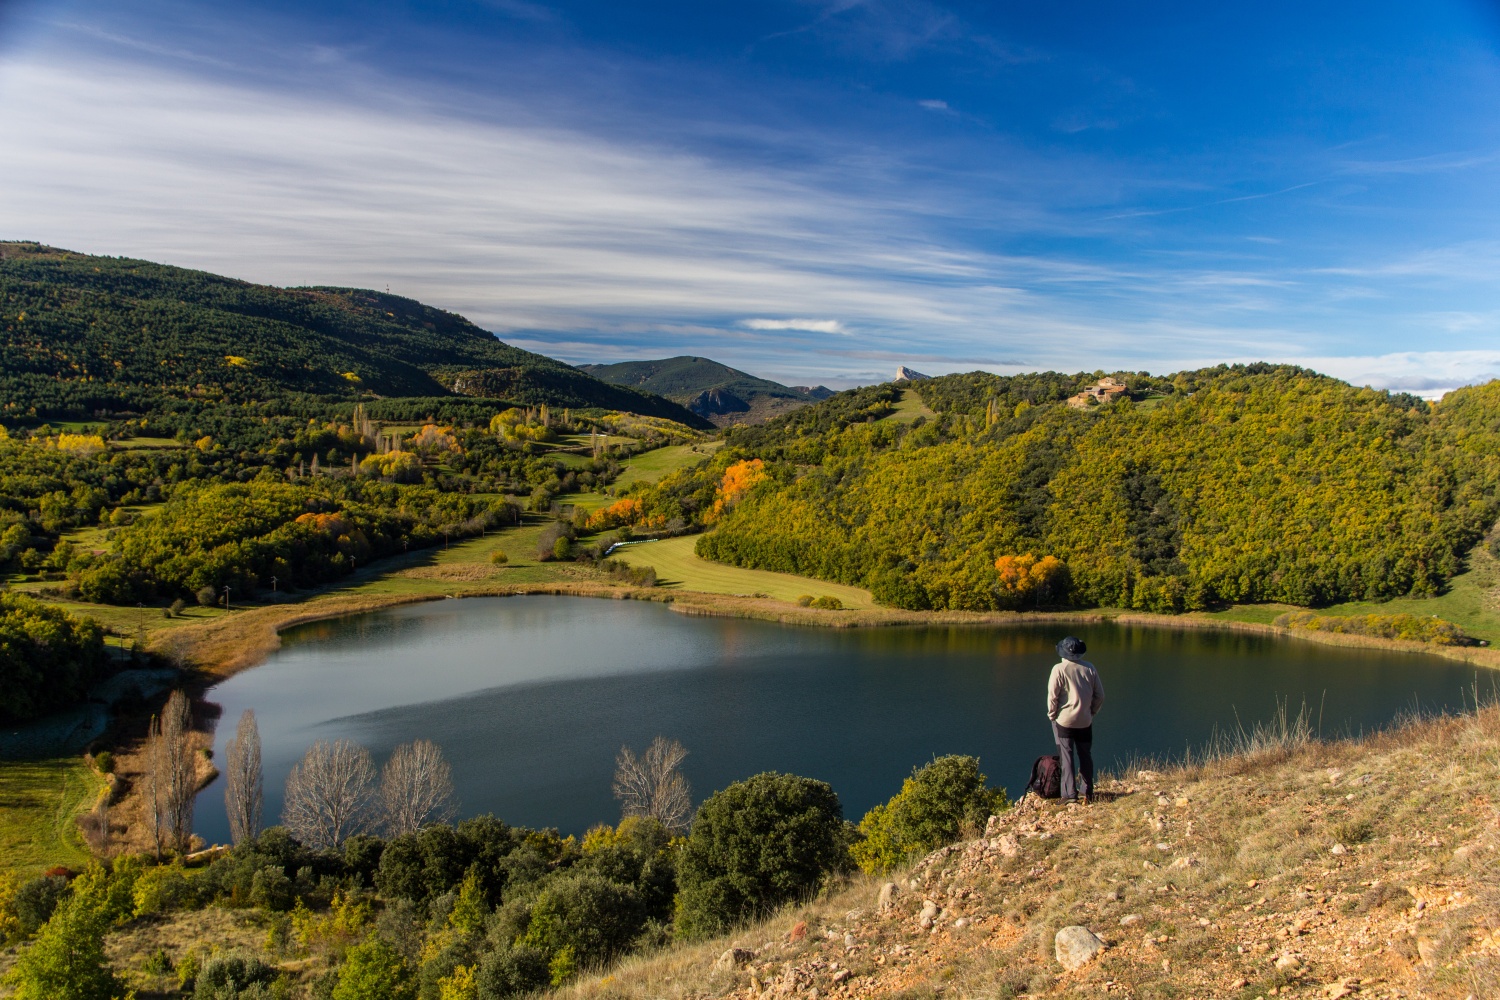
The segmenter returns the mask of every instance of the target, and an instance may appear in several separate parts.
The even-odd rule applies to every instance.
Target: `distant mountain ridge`
[[[440,397],[453,394],[499,399],[527,405],[622,410],[708,428],[708,421],[660,395],[596,379],[563,362],[508,345],[461,316],[407,298],[369,290],[325,287],[279,288],[141,260],[86,255],[30,243],[0,242],[0,396],[6,414],[48,416],[149,409],[163,399],[191,398],[239,403],[301,393],[326,396]]]
[[[696,414],[720,426],[748,423],[760,423],[833,395],[833,391],[825,387],[792,387],[757,377],[706,358],[697,356],[679,356],[658,360],[579,365],[579,370],[609,382],[656,393],[683,405]]]

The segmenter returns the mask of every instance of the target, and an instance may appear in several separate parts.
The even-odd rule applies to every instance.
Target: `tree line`
[[[492,527],[517,523],[519,510],[505,500],[367,480],[334,480],[288,483],[266,474],[243,484],[183,483],[157,511],[117,530],[111,553],[76,553],[67,565],[83,598],[111,604],[194,596],[207,589],[211,596],[226,587],[247,598],[263,590],[311,587],[341,577],[382,556],[478,534]]]

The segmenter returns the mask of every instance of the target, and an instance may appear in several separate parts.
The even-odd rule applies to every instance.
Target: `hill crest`
[[[85,255],[32,243],[0,243],[0,390],[9,413],[42,416],[142,410],[165,398],[200,398],[239,403],[287,394],[424,397],[462,395],[501,399],[520,404],[606,408],[668,418],[703,429],[707,421],[659,395],[602,381],[559,361],[508,345],[463,317],[404,297],[370,290],[319,286],[282,288],[142,260]]]
[[[762,423],[833,395],[827,387],[792,387],[757,377],[702,356],[678,356],[666,359],[579,365],[581,371],[612,383],[657,393],[675,401],[719,426]]]

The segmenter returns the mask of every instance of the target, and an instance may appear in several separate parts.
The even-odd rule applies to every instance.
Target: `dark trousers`
[[[1095,770],[1092,755],[1092,726],[1076,729],[1062,726],[1054,722],[1053,727],[1056,744],[1059,748],[1060,768],[1060,797],[1065,800],[1091,796],[1094,784]],[[1076,751],[1078,762],[1075,770],[1074,757]]]

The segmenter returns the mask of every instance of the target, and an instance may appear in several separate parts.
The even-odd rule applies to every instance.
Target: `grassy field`
[[[67,542],[77,547],[93,551],[104,551],[109,548],[108,532],[112,529],[110,525],[91,525],[73,529],[62,534],[59,540]],[[153,516],[162,507],[161,502],[126,506],[122,509],[138,518],[144,516]]]
[[[669,474],[691,466],[710,456],[722,445],[723,441],[708,441],[695,444],[671,446],[655,449],[630,459],[624,470],[615,482],[621,487],[640,482],[655,482]]]
[[[111,447],[121,451],[144,450],[161,450],[188,447],[174,438],[150,437],[141,436],[111,443]]]
[[[901,399],[897,404],[893,413],[882,419],[892,420],[903,423],[912,423],[920,416],[930,420],[936,417],[936,413],[926,406],[921,400],[917,393],[909,389],[902,391]]]
[[[80,869],[90,856],[79,834],[74,818],[94,806],[103,783],[82,757],[65,759],[0,763],[0,870],[34,876],[58,864]]]
[[[683,536],[676,538],[634,544],[615,551],[614,556],[632,565],[655,567],[660,585],[710,593],[748,595],[761,594],[792,602],[802,595],[837,597],[846,608],[865,609],[875,606],[869,592],[855,587],[804,578],[790,574],[740,568],[701,559],[693,551],[698,536]]]

